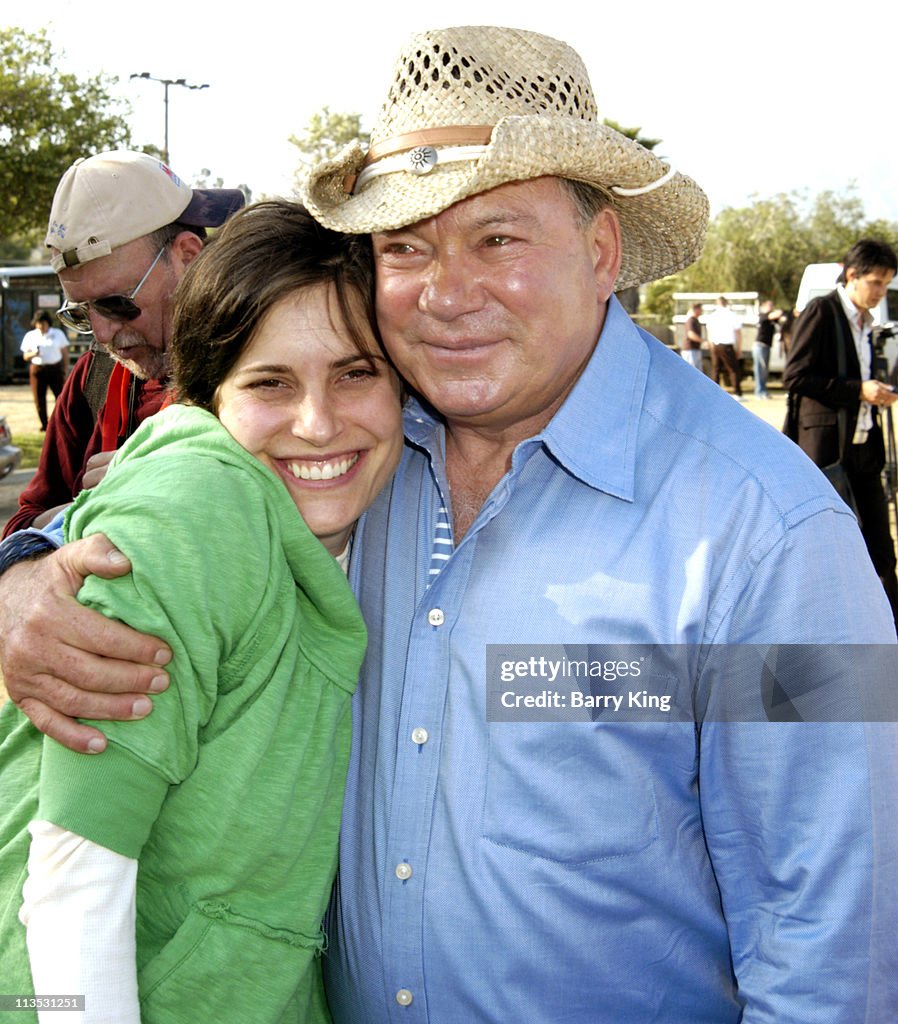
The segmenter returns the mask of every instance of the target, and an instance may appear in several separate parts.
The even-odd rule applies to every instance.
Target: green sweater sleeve
[[[96,756],[77,755],[51,742],[45,743],[40,792],[40,816],[126,856],[137,857],[169,788],[186,778],[196,762],[199,736],[216,703],[220,667],[231,658],[243,658],[265,600],[272,546],[277,543],[278,521],[271,513],[271,488],[281,484],[254,471],[254,463],[180,450],[122,461],[94,492],[78,502],[67,522],[67,540],[102,531],[132,561],[132,574],[116,580],[87,579],[78,600],[140,631],[160,637],[172,647],[169,690],[154,698],[154,712],[140,723],[98,722],[110,741],[106,753]]]

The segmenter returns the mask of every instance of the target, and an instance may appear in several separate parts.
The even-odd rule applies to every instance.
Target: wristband
[[[56,549],[58,545],[42,533],[35,530],[15,532],[0,543],[0,576],[13,565]]]

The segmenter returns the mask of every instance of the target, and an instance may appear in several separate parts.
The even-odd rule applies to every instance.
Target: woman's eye
[[[345,371],[341,379],[352,381],[367,379],[378,376],[378,371],[372,367],[355,367]]]

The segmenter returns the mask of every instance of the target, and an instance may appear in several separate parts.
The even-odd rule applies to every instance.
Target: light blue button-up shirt
[[[894,641],[890,613],[853,518],[802,452],[632,323],[613,299],[595,354],[562,408],[541,434],[518,445],[511,466],[437,576],[430,575],[440,506],[448,499],[442,426],[416,405],[408,411],[408,447],[394,481],[360,526],[351,573],[369,627],[370,645],[355,707],[354,738],[326,969],[337,1024],[559,1024],[786,1024],[893,1024],[897,1018],[898,844],[894,822],[898,736],[894,724],[623,722],[487,722],[486,645],[873,643]]]

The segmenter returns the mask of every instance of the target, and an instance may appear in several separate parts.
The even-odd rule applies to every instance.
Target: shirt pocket
[[[142,1019],[159,1024],[182,1024],[187,1021],[246,1022],[268,1024],[285,1018],[312,1022],[329,1019],[315,1012],[323,991],[319,955],[324,943],[322,934],[311,936],[274,929],[236,914],[221,901],[206,901],[192,907],[171,940],[140,970],[138,980]]]
[[[597,725],[587,723],[528,724],[522,723],[493,723],[490,727],[487,773],[482,818],[482,838],[500,847],[553,862],[573,866],[639,854],[658,839],[659,827],[654,785],[644,758],[634,758],[630,750],[635,740],[640,746],[663,741],[663,725],[646,735],[646,725],[633,724]]]

